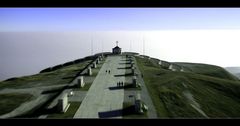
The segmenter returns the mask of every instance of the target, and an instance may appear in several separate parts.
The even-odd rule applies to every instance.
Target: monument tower
[[[118,45],[118,41],[116,41],[116,47],[113,48],[112,51],[113,54],[121,54],[121,49]]]

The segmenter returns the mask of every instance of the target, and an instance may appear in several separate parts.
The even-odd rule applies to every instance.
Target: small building
[[[117,44],[116,47],[112,48],[112,53],[115,54],[121,54],[121,49],[122,48],[118,47],[118,41],[115,43]]]

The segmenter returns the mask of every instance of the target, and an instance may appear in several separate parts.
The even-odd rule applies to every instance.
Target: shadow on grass
[[[124,85],[124,89],[134,88],[136,87],[132,86],[134,85],[129,83]]]
[[[64,77],[61,79],[72,79],[76,77],[74,76],[70,76],[68,77]]]
[[[79,74],[79,76],[91,76],[86,72]]]
[[[42,91],[41,95],[42,94],[45,94],[56,93],[62,90],[62,88],[57,88],[55,89]]]
[[[122,114],[124,116],[131,115],[135,115],[136,114],[135,111],[135,107],[136,106],[132,105],[130,106],[129,106],[123,109]]]
[[[49,114],[53,114],[57,113],[57,106],[52,107],[54,108],[48,109],[45,107],[47,106],[60,94],[58,93],[56,94],[45,102],[45,103],[39,105],[33,109],[26,113],[15,117],[13,118],[36,118],[41,115]]]
[[[64,86],[60,88],[57,88],[49,90],[42,91],[41,95],[42,94],[47,94],[54,93],[58,93],[62,91],[64,89],[62,88],[67,89],[79,88],[77,84],[71,86],[70,85]]]
[[[166,74],[167,73],[157,73],[159,74],[155,74],[158,76]]]

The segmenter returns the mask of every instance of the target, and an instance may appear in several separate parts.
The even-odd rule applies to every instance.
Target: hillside
[[[238,78],[237,78],[223,68],[218,66],[206,64],[192,63],[175,63],[181,66],[187,67],[187,68],[191,69],[191,71],[195,73],[200,74],[216,77],[222,78],[225,79],[234,80],[238,80]]]
[[[160,65],[159,60],[146,56],[140,56],[136,53],[122,53],[125,55],[134,55],[137,62],[136,63],[142,75],[145,84],[155,107],[159,118],[240,118],[240,81],[228,71],[218,66],[205,64],[191,63],[173,62],[161,61]],[[27,112],[27,116],[19,116],[22,117],[37,117],[45,112],[48,105],[71,84],[75,77],[79,76],[91,63],[96,60],[96,55],[95,55],[47,68],[34,75],[8,79],[4,81],[0,82],[0,96],[1,100],[0,109],[5,111],[1,111],[0,116],[14,110],[18,107],[29,102],[28,109],[25,108]],[[86,93],[91,86],[103,63],[100,63],[98,68],[93,69],[93,75],[85,77],[86,83],[87,86],[81,89],[75,89],[71,87],[76,92],[80,90]],[[72,100],[73,107],[68,109],[72,112],[67,112],[67,115],[62,114],[61,117],[66,118],[71,118],[81,104],[81,102]],[[49,118],[59,117],[59,114],[49,114]],[[81,96],[82,100],[85,96]]]
[[[174,118],[229,118],[227,117],[234,118],[240,116],[240,82],[233,76],[221,67],[210,65],[205,64],[183,63],[175,63],[181,66],[186,67],[192,70],[191,72],[172,71],[160,66],[160,64],[158,68],[151,60],[151,59],[136,57],[138,64],[143,75],[144,81],[147,86],[156,108],[158,113],[158,117],[169,118],[167,117]]]
[[[5,114],[14,110],[18,107],[22,105],[23,106],[23,103],[29,103],[24,105],[29,106],[30,107],[23,107],[21,111],[17,110],[16,109],[17,113],[12,113],[14,115],[18,113],[19,112],[24,111],[28,112],[26,111],[32,112],[39,108],[43,107],[47,104],[49,103],[63,91],[69,83],[71,83],[75,77],[79,75],[79,73],[89,65],[95,58],[94,56],[90,57],[87,57],[55,66],[47,68],[41,71],[37,74],[29,76],[25,76],[21,77],[11,78],[4,81],[0,82],[0,96],[1,100],[0,109],[6,111],[2,111],[1,110],[0,115]],[[93,71],[94,75],[96,75],[95,71]],[[22,98],[18,100],[15,99],[18,98]],[[3,103],[6,102],[5,104]]]

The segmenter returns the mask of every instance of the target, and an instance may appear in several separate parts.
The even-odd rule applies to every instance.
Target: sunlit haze
[[[45,68],[87,56],[92,54],[91,49],[91,40],[93,43],[93,54],[101,52],[110,51],[116,45],[115,41],[119,41],[119,45],[123,51],[128,51],[135,52],[171,62],[187,62],[211,64],[224,67],[235,66],[240,66],[240,61],[237,54],[240,54],[239,46],[240,38],[240,9],[212,9],[204,8],[200,9],[168,8],[151,9],[147,8],[132,9],[122,8],[100,8],[96,9],[92,8],[67,8],[63,9],[59,8],[54,9],[46,8],[27,9],[21,8],[0,8],[0,15],[1,18],[0,23],[0,81],[11,77],[35,74]]]

